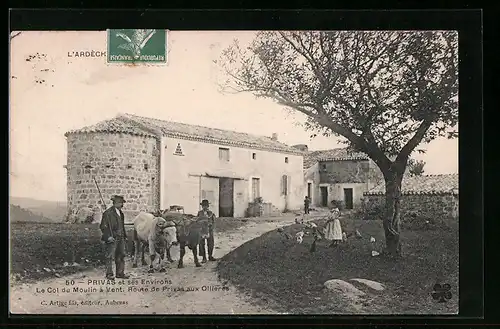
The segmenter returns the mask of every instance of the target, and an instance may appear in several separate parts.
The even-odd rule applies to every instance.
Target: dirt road
[[[167,273],[147,273],[147,266],[137,269],[132,268],[130,259],[127,259],[126,269],[131,277],[127,280],[116,280],[114,284],[104,279],[104,269],[102,268],[62,278],[52,279],[33,284],[11,285],[10,311],[16,314],[277,314],[269,307],[263,308],[252,304],[250,298],[242,294],[229,284],[219,281],[215,272],[216,262],[204,264],[200,269],[195,267],[191,252],[187,250],[183,269],[177,269],[177,263],[168,264]],[[219,258],[246,242],[276,228],[292,224],[293,218],[281,218],[276,221],[250,221],[238,230],[217,235],[214,256]],[[178,248],[174,248],[172,255],[175,260],[179,258]]]

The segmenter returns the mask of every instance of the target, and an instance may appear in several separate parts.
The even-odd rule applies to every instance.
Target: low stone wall
[[[403,195],[401,202],[401,217],[404,221],[404,218],[412,213],[416,213],[420,218],[430,218],[437,222],[445,220],[454,219],[458,219],[458,209],[459,199],[458,195],[446,194],[411,194],[407,195]],[[385,204],[385,195],[364,195],[362,201],[364,211],[369,212],[377,208],[383,208]]]

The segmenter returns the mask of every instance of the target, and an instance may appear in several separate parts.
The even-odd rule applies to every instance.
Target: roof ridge
[[[449,173],[447,174],[428,174],[421,176],[420,177],[429,177],[446,176],[455,176],[459,174],[457,173]],[[412,176],[414,177],[418,177],[420,176]]]
[[[227,129],[217,128],[204,126],[197,124],[193,124],[177,121],[161,119],[151,117],[135,115],[136,114],[123,113],[125,114],[121,114],[118,116],[123,116],[128,117],[131,119],[135,118],[139,118],[158,121],[162,121],[163,122],[176,124],[201,128],[207,128],[224,132],[228,132],[240,134],[244,134],[256,137],[266,138],[272,141],[273,141],[272,138],[268,136],[256,134]],[[274,141],[275,142],[283,145],[289,147],[293,147],[289,145],[279,141]]]
[[[250,133],[242,132],[191,124],[148,117],[127,113],[119,113],[113,118],[103,120],[91,126],[70,131],[65,133],[65,135],[76,133],[106,132],[113,133],[126,133],[134,135],[153,137],[167,136],[184,139],[231,146],[255,149],[304,156],[305,152],[291,146],[282,142],[276,141],[269,137]]]
[[[143,124],[140,122],[138,122],[125,113],[124,115],[121,114],[115,117],[116,120],[119,120],[128,124],[130,124],[141,130],[158,135],[157,137],[158,137],[162,136],[161,131],[158,131],[158,129],[154,129],[147,127]]]
[[[336,148],[325,149],[317,150],[311,150],[308,152],[323,152],[342,149],[347,149],[347,147],[338,147]],[[354,150],[353,153],[355,152]]]
[[[101,120],[93,124],[86,125],[80,128],[74,129],[69,130],[64,133],[65,138],[66,137],[72,134],[81,133],[87,133],[107,131],[110,132],[119,132],[128,133],[133,135],[144,136],[151,136],[151,132],[136,124],[135,121],[133,125],[129,120],[124,120],[121,118],[116,116],[111,118]],[[132,130],[125,129],[126,131],[122,129],[110,128],[109,127],[105,128],[103,126],[115,123],[120,122],[126,125],[130,128],[132,128]]]

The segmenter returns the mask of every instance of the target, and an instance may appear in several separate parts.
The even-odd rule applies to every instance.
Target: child
[[[341,225],[339,218],[340,216],[340,212],[338,208],[333,208],[330,212],[326,225],[324,234],[326,239],[332,241],[330,247],[336,246],[342,242],[343,237]]]

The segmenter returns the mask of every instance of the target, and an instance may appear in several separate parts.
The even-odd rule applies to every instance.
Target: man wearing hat
[[[216,258],[213,257],[214,243],[214,232],[215,216],[213,212],[209,209],[209,205],[210,205],[208,200],[204,199],[201,203],[202,208],[197,215],[198,219],[208,219],[209,225],[209,239],[203,239],[199,245],[199,254],[202,255],[202,263],[207,263],[207,257],[205,247],[205,241],[207,242],[208,248],[208,261],[216,261]]]
[[[101,240],[105,243],[106,263],[106,278],[112,280],[114,279],[113,266],[113,262],[115,262],[116,268],[116,278],[126,279],[130,277],[124,273],[126,249],[126,241],[127,237],[124,222],[124,215],[121,209],[126,201],[122,196],[114,195],[111,199],[114,204],[103,213],[100,227],[102,234]]]

